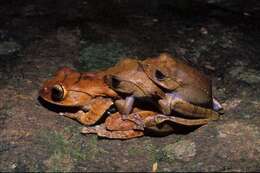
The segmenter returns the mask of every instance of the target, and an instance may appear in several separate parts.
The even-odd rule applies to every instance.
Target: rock
[[[218,131],[218,135],[217,136],[220,142],[219,143],[215,148],[219,151],[220,156],[224,159],[230,160],[241,160],[245,159],[258,160],[260,159],[260,140],[259,136],[260,136],[259,128],[253,124],[249,124],[242,122],[234,121],[236,122],[232,122],[224,124],[218,127],[217,126]]]
[[[21,46],[17,43],[13,41],[3,41],[5,42],[0,42],[0,55],[8,55],[18,51],[21,49]]]
[[[247,71],[245,71],[239,75],[238,79],[239,77],[239,79],[244,81],[250,84],[252,84],[259,83],[260,81],[260,71],[259,71],[252,69],[247,69]]]
[[[243,101],[241,99],[235,98],[231,100],[228,100],[221,105],[224,107],[224,110],[228,111],[237,109],[241,103]]]
[[[170,144],[166,146],[163,148],[163,152],[164,152],[167,158],[167,159],[172,160],[177,159],[182,161],[186,161],[186,162],[191,160],[196,154],[196,146],[194,142],[190,140],[184,140],[177,142],[173,144]]]
[[[250,69],[246,68],[243,66],[237,66],[239,67],[232,68],[229,73],[231,74],[231,76],[239,80],[241,80],[250,84],[255,84],[260,82],[260,71],[254,69]]]

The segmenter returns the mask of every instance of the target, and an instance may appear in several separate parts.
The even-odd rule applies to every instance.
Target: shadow
[[[40,97],[37,98],[40,104],[49,110],[57,113],[62,112],[76,113],[76,112],[80,110],[80,108],[79,107],[75,107],[61,106],[50,103],[46,101]]]
[[[167,136],[171,134],[176,134],[183,135],[188,134],[194,131],[203,125],[189,126],[181,125],[176,123],[170,122],[168,122],[166,123],[161,124],[158,126],[150,128],[146,128],[145,131],[145,135],[155,137],[162,137]]]

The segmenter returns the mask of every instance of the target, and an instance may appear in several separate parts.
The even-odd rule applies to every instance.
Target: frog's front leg
[[[115,104],[119,112],[123,115],[123,119],[127,119],[129,114],[130,114],[133,108],[134,101],[134,99],[135,101],[134,96],[127,96],[125,100],[121,99],[123,100],[117,100],[116,99]]]
[[[183,114],[183,116],[194,118],[207,118],[211,120],[216,120],[219,118],[219,114],[216,112],[210,109],[209,109],[194,105],[182,99],[181,96],[175,93],[167,93],[164,99],[159,100],[159,104],[163,113],[167,115],[170,115],[172,110],[173,110],[182,114]]]
[[[96,123],[104,114],[110,107],[113,103],[113,102],[110,98],[106,98],[98,97],[94,99],[89,103],[81,108],[82,109],[75,113],[59,113],[62,115],[66,116],[70,118],[75,119],[84,125],[92,125]]]

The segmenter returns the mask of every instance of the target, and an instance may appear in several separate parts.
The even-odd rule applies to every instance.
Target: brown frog
[[[77,108],[77,113],[65,113],[64,115],[76,120],[85,125],[92,125],[96,123],[103,115],[113,104],[113,98],[116,98],[118,95],[104,83],[101,76],[97,73],[80,73],[73,70],[67,67],[65,67],[58,70],[52,79],[45,81],[42,87],[39,92],[39,96],[46,101],[53,104],[64,107],[70,107]]]
[[[66,67],[64,67],[57,71],[52,79],[45,81],[39,93],[40,97],[48,102],[66,108],[77,108],[77,113],[69,113],[61,114],[74,119],[87,126],[92,125],[102,118],[105,113],[113,104],[113,100],[118,98],[118,95],[106,85],[102,79],[106,71],[102,71],[94,73],[80,73]],[[207,120],[189,120],[162,115],[155,112],[141,110],[135,107],[133,111],[129,116],[129,120],[124,120],[122,114],[117,112],[108,116],[103,124],[92,127],[87,127],[83,128],[82,133],[96,133],[100,136],[116,139],[128,139],[136,137],[143,136],[145,129],[150,129],[159,134],[174,132],[174,128],[168,123],[175,123],[187,126],[201,125],[207,123]]]
[[[209,118],[214,120],[218,118],[218,112],[222,111],[222,107],[218,101],[212,96],[212,83],[210,79],[205,75],[199,71],[180,60],[172,57],[169,53],[162,53],[159,57],[147,59],[143,61],[141,66],[149,78],[165,91],[165,97],[159,100],[159,102],[161,109],[164,114],[169,115],[171,112],[173,110],[180,113],[184,116],[195,118]]]
[[[204,75],[195,69],[180,61],[174,59],[168,54],[165,53],[155,58],[150,58],[143,61],[128,59],[123,60],[114,67],[118,71],[113,71],[104,77],[108,85],[117,92],[123,93],[128,95],[124,101],[120,99],[120,104],[116,104],[122,114],[127,115],[131,112],[133,103],[136,98],[147,97],[151,100],[156,100],[159,104],[160,109],[164,114],[169,115],[174,111],[191,118],[205,118],[213,120],[218,119],[219,115],[216,111],[212,110],[213,109],[217,110],[222,108],[216,100],[212,98],[211,81]]]

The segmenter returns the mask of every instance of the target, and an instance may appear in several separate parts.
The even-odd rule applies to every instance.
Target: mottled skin
[[[95,73],[80,73],[73,70],[67,67],[65,67],[58,70],[52,79],[45,81],[41,89],[40,88],[39,96],[48,102],[59,106],[68,107],[73,107],[78,108],[78,112],[74,113],[65,113],[64,115],[74,119],[85,125],[92,125],[96,123],[109,108],[113,103],[113,98],[117,97],[117,93],[115,92],[107,86],[99,75]]]
[[[169,115],[174,111],[180,113],[184,116],[194,118],[207,118],[215,121],[219,116],[217,112],[213,110],[213,108],[220,109],[220,104],[212,98],[212,88],[210,79],[200,72],[177,59],[173,59],[170,55],[165,53],[155,58],[151,58],[141,61],[130,59],[121,60],[118,64],[115,65],[116,71],[111,70],[109,74],[105,76],[107,84],[114,90],[128,95],[124,101],[120,100],[120,104],[117,104],[121,113],[127,115],[131,112],[133,103],[136,98],[144,97],[148,97],[151,99],[157,99],[159,104],[160,109],[164,114]]]

